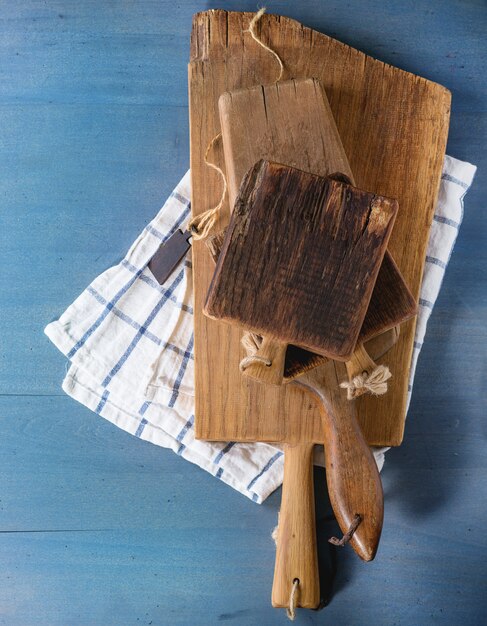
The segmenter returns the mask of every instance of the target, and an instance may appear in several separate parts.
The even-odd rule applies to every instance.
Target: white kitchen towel
[[[156,281],[147,265],[161,244],[178,228],[184,229],[190,217],[190,176],[188,171],[157,215],[136,240],[122,261],[96,278],[61,316],[45,328],[46,334],[71,362],[62,386],[66,393],[127,432],[160,446],[170,448],[185,459],[198,465],[259,504],[282,483],[284,455],[278,447],[266,444],[210,443],[194,439],[194,385],[192,273],[190,256],[183,260],[163,286]],[[476,167],[446,156],[438,202],[431,231],[422,286],[410,381],[411,392],[416,363],[424,338],[427,322],[438,294],[463,216],[463,198],[473,179]],[[383,460],[383,450],[376,450],[379,466]]]

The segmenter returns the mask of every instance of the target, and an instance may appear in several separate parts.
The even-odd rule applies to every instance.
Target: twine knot
[[[384,395],[387,391],[387,382],[392,376],[388,367],[384,365],[380,365],[373,370],[370,374],[366,371],[352,378],[352,380],[340,383],[341,388],[347,389],[347,399],[351,400],[363,394],[368,392],[374,395]]]
[[[251,332],[245,332],[241,339],[241,343],[248,355],[240,361],[239,368],[241,372],[242,372],[253,363],[259,362],[269,367],[272,365],[272,361],[269,359],[259,355],[257,353],[262,343],[262,337]]]

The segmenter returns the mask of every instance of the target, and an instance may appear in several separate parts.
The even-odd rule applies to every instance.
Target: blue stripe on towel
[[[230,451],[234,446],[236,442],[228,442],[225,447],[218,453],[213,462],[214,464],[218,464],[226,453]]]
[[[95,410],[96,413],[99,414],[105,405],[107,401],[109,395],[109,391],[105,390],[102,395],[100,400]]]
[[[101,324],[115,305],[130,288],[144,270],[140,269],[134,275],[116,294],[112,300],[107,303],[103,312],[84,334],[80,340],[74,345],[72,349],[68,352],[67,356],[70,360],[86,342],[93,333]]]
[[[173,392],[168,404],[169,408],[173,408],[179,395],[179,391],[183,377],[193,350],[194,336],[192,334],[186,350],[185,356],[183,358],[177,377],[173,387]]]
[[[176,191],[173,191],[170,197],[176,198],[180,203],[184,205],[188,208],[190,209],[191,208],[191,204],[189,199],[185,198],[183,195]]]
[[[190,211],[190,204],[188,203],[186,207],[171,228],[165,235],[155,228],[151,223],[146,226],[145,230],[159,239],[164,244],[178,229],[189,215]]]
[[[452,227],[458,230],[460,226],[458,222],[446,217],[438,215],[434,215],[434,219],[436,222],[444,224]]]
[[[443,181],[444,180],[451,182],[463,188],[463,189],[467,190],[469,189],[469,185],[463,181],[446,173],[443,173],[441,177]]]
[[[140,422],[138,427],[135,433],[135,436],[140,438],[144,429],[148,422],[148,420],[144,418],[140,421]]]
[[[426,262],[432,264],[436,265],[443,269],[446,269],[447,264],[436,257],[426,256]]]
[[[86,342],[93,333],[101,324],[115,305],[135,282],[138,277],[140,277],[145,268],[145,264],[144,267],[138,269],[134,268],[136,270],[133,277],[117,292],[112,300],[106,304],[105,309],[97,319],[84,334],[80,340],[74,345],[72,349],[68,352],[67,357],[71,360],[77,352]],[[190,210],[190,205],[188,205],[165,237],[160,233],[158,233],[163,244],[178,228],[189,214]],[[150,231],[150,227],[155,231],[149,224],[145,229]],[[129,262],[124,260],[121,265],[124,265]]]
[[[271,457],[264,467],[251,481],[247,486],[247,490],[250,490],[259,478],[270,469],[270,468],[275,462],[278,459],[283,455],[283,451],[278,451]]]
[[[168,298],[173,292],[181,281],[184,275],[184,271],[182,270],[167,291],[167,297],[162,297],[153,309],[145,322],[137,332],[135,336],[124,353],[116,364],[111,370],[102,383],[102,387],[107,387],[113,377],[117,374],[132,352],[156,316],[168,301]]]
[[[165,286],[161,285],[154,279],[152,277],[145,274],[140,274],[139,279],[158,291],[163,294],[165,293],[167,288]],[[193,308],[183,303],[178,302],[176,296],[172,296],[168,299],[182,310],[193,314]],[[138,269],[127,260],[123,260],[121,265],[130,271],[134,273],[138,272]]]
[[[138,427],[135,433],[134,433],[136,437],[141,437],[143,431],[148,422],[148,420],[144,418],[140,421],[140,422]],[[146,401],[145,400],[138,412],[139,415],[143,416],[147,410],[151,403],[152,402]]]
[[[182,442],[183,439],[187,433],[190,428],[192,428],[194,421],[194,415],[191,415],[187,422],[186,423],[177,436],[176,439],[178,442]]]
[[[419,301],[419,305],[428,308],[433,309],[433,303],[430,301],[420,298]]]

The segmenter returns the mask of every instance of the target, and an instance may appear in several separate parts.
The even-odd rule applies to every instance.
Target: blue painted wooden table
[[[15,626],[177,624],[286,624],[286,616],[269,606],[275,547],[270,538],[279,505],[279,491],[260,507],[170,452],[131,437],[64,396],[60,388],[66,361],[41,333],[45,324],[57,316],[96,275],[119,259],[188,167],[187,63],[192,12],[212,7],[203,2],[27,0],[1,3],[0,78],[1,305],[0,398],[0,623]],[[486,623],[486,555],[487,463],[485,399],[487,268],[485,201],[485,156],[486,102],[485,55],[486,9],[482,0],[303,1],[268,3],[268,11],[290,15],[376,57],[444,84],[454,92],[448,153],[479,165],[479,174],[466,200],[465,219],[423,349],[403,447],[389,452],[383,476],[386,496],[385,530],[377,560],[370,564],[360,563],[350,550],[331,549],[325,538],[334,531],[321,470],[316,473],[322,585],[330,604],[320,612],[300,611],[298,623],[359,625],[428,624],[466,625]],[[221,1],[220,8],[255,11],[255,1]]]

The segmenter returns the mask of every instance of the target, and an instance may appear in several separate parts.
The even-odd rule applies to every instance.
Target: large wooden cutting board
[[[285,69],[284,79],[314,77],[323,82],[358,187],[399,200],[399,211],[389,248],[413,294],[418,298],[428,237],[438,190],[448,131],[450,94],[444,87],[375,60],[354,49],[282,16],[264,15],[259,25],[263,41],[274,48],[283,60]],[[201,439],[280,442],[307,441],[324,442],[319,410],[313,398],[293,386],[273,388],[240,376],[238,365],[243,355],[239,330],[205,317],[202,310],[214,266],[204,242],[195,242],[193,249],[195,308],[196,435]],[[278,73],[277,62],[245,33],[253,14],[211,10],[194,16],[189,70],[192,191],[192,210],[195,215],[216,205],[221,193],[221,182],[218,176],[204,164],[204,155],[209,142],[219,131],[218,98],[225,91],[274,82]],[[379,398],[365,397],[359,400],[359,419],[368,443],[375,445],[399,445],[403,439],[409,369],[412,353],[415,321],[411,320],[402,326],[399,341],[385,356],[393,375],[387,395]],[[210,157],[223,163],[222,155],[214,151]]]

